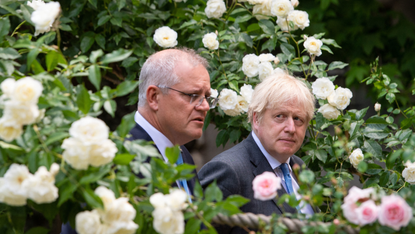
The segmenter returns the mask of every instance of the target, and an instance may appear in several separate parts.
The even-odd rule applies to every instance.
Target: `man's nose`
[[[290,118],[287,118],[286,122],[285,120],[285,126],[284,130],[287,132],[293,133],[295,130],[295,126],[294,119]]]
[[[206,98],[203,97],[202,102],[200,105],[195,106],[195,107],[197,110],[208,111],[210,108],[209,104]]]

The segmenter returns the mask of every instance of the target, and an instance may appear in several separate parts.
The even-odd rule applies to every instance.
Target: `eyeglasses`
[[[206,99],[210,109],[216,108],[215,107],[219,99],[218,98],[202,96],[202,95],[193,94],[189,94],[172,88],[170,87],[157,86],[157,87],[162,88],[166,88],[180,93],[186,95],[190,97],[190,104],[195,103],[196,103],[195,107],[196,107],[200,106],[203,102],[204,99]]]

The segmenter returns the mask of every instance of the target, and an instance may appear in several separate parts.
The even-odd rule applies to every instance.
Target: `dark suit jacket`
[[[153,140],[150,136],[140,125],[136,124],[136,126],[129,133],[133,136],[127,139],[128,140],[135,140],[142,139],[148,141],[153,141]],[[185,146],[180,146],[184,163],[194,165],[194,162],[189,152],[186,148]],[[62,225],[62,229],[61,234],[78,234],[70,227],[69,222],[67,223]],[[188,182],[189,189],[193,195],[194,186],[197,179],[197,175],[195,170],[194,174],[196,175],[190,180],[186,182]],[[177,183],[174,183],[173,186],[177,187]]]
[[[271,215],[272,213],[281,214],[284,212],[293,213],[297,213],[296,209],[285,203],[281,206],[277,205],[276,200],[261,201],[254,198],[254,193],[252,187],[252,182],[256,176],[261,174],[266,171],[274,172],[267,160],[255,142],[251,133],[245,140],[228,150],[218,155],[202,167],[198,174],[202,187],[205,188],[211,183],[216,180],[219,187],[223,193],[225,198],[231,195],[240,195],[249,199],[251,201],[240,208],[244,212],[249,212],[257,214]],[[234,234],[238,233],[248,233],[239,227],[231,228],[228,226],[219,226],[215,228],[221,234],[230,233]],[[290,163],[291,168],[295,164],[303,165],[304,163],[298,156],[291,156]],[[282,188],[277,191],[279,197],[286,193],[282,185]]]

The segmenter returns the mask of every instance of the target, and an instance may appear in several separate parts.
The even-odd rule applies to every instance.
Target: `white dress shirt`
[[[286,188],[284,176],[282,171],[279,166],[281,165],[281,162],[280,162],[269,154],[265,149],[259,139],[253,131],[252,130],[252,135],[255,142],[260,149],[263,154],[266,158],[271,167],[272,168],[273,168],[276,174],[279,178],[281,178],[282,183],[281,183],[285,190],[288,191],[288,189]],[[301,213],[306,214],[315,214],[312,208],[308,203],[305,207],[303,202],[301,202],[299,206],[304,208],[301,209]],[[301,195],[298,194],[297,191],[299,189],[299,185],[295,179],[292,180],[292,184],[294,191],[295,195],[298,200],[301,199]],[[285,163],[287,163],[292,178],[295,178],[291,167],[290,164],[289,165],[291,156]]]

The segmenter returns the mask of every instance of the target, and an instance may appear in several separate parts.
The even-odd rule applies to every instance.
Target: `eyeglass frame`
[[[210,97],[211,96],[207,97],[202,95],[194,94],[189,94],[179,90],[166,86],[159,86],[157,85],[158,88],[164,88],[172,90],[180,93],[190,97],[190,104],[192,104],[194,100],[194,98],[199,99],[198,103],[194,106],[197,107],[199,107],[203,102],[203,101],[205,98],[209,106],[209,109],[211,109],[215,108],[219,100],[218,98]],[[211,105],[209,100],[213,100],[212,104],[211,102]],[[202,97],[204,98],[199,98]]]

